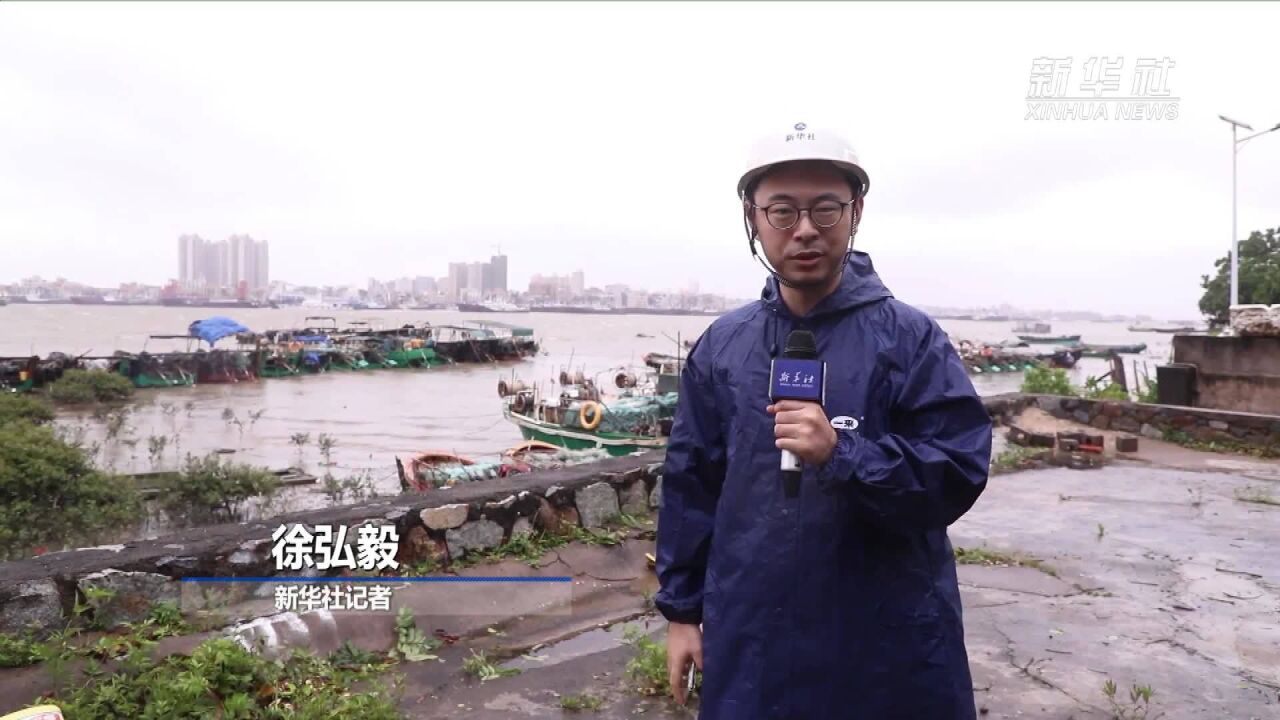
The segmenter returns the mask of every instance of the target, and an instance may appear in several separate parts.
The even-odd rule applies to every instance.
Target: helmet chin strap
[[[856,210],[853,210],[851,231],[846,252],[840,264],[829,274],[820,281],[811,283],[797,283],[788,279],[770,265],[758,252],[756,246],[757,234],[753,231],[746,210],[743,215],[744,227],[747,234],[750,248],[752,255],[779,284],[795,289],[804,289],[816,286],[824,286],[836,277],[840,275],[852,254],[854,241],[860,220]]]

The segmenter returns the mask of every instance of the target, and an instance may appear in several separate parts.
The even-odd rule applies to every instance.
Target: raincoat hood
[[[851,309],[879,300],[894,297],[876,273],[869,255],[860,251],[851,251],[845,262],[839,286],[816,306],[806,317],[810,318]],[[785,310],[785,304],[781,298],[779,283],[776,276],[770,275],[761,294],[761,299],[766,307],[775,310]]]

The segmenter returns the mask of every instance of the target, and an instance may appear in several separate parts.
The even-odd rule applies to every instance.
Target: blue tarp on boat
[[[250,332],[250,330],[233,319],[223,316],[216,316],[194,322],[189,327],[189,336],[197,337],[211,344],[227,336],[239,333]]]

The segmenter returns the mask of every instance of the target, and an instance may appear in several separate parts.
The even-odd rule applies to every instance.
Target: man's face
[[[850,237],[853,208],[861,209],[861,200],[852,206],[847,205],[854,196],[846,177],[829,163],[814,161],[786,163],[769,172],[756,188],[753,196],[757,209],[749,209],[765,255],[771,264],[786,280],[799,287],[817,287],[830,283],[841,267]]]

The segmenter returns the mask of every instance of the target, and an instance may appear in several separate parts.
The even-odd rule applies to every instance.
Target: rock
[[[533,534],[533,527],[528,518],[520,517],[514,522],[511,533],[511,538],[514,539],[520,536],[525,536]]]
[[[620,511],[617,494],[608,483],[598,482],[580,489],[575,495],[575,504],[581,519],[582,526],[588,528],[596,528],[604,526],[607,521],[617,516]]]
[[[1123,414],[1124,408],[1119,404],[1112,402],[1107,402],[1102,404],[1101,409],[1101,414],[1112,418],[1117,417]]]
[[[664,468],[664,463],[651,463],[646,468],[647,475],[651,477],[660,478]]]
[[[415,526],[406,532],[398,544],[396,560],[401,566],[412,566],[430,559],[435,565],[442,565],[447,563],[449,555],[447,546],[445,542],[434,537],[423,527]]]
[[[1210,420],[1207,425],[1212,429],[1216,430],[1225,431],[1229,429],[1229,424],[1225,422],[1218,420]]]
[[[1252,304],[1232,306],[1229,311],[1229,320],[1231,328],[1238,336],[1265,336],[1280,337],[1280,304],[1273,305]]]
[[[1072,414],[1073,419],[1082,424],[1089,424],[1091,419],[1089,413],[1083,410],[1075,410]]]
[[[1090,424],[1094,428],[1105,430],[1110,427],[1112,419],[1108,414],[1099,414],[1098,416],[1094,417]]]
[[[170,574],[181,575],[197,574],[195,572],[200,565],[200,559],[193,556],[166,556],[156,561],[155,565],[157,569],[166,570],[170,571]]]
[[[643,480],[636,480],[622,490],[619,494],[621,501],[621,512],[632,515],[642,515],[648,512],[648,498],[645,485]]]
[[[1230,434],[1238,438],[1243,438],[1250,434],[1250,430],[1247,428],[1239,426],[1229,428]]]
[[[1112,428],[1123,432],[1134,433],[1138,432],[1140,428],[1138,421],[1131,417],[1124,416],[1116,418],[1112,424]]]
[[[445,506],[424,509],[420,514],[424,525],[430,529],[443,530],[460,527],[466,522],[469,507],[465,504],[450,504]]]
[[[402,507],[398,506],[393,508],[383,516],[385,520],[398,524],[400,524],[409,513],[411,509],[407,507]]]
[[[662,495],[662,478],[660,475],[656,481],[653,489],[649,496],[649,504],[651,508],[660,508]]]
[[[1053,413],[1061,409],[1060,401],[1058,397],[1041,395],[1035,398],[1035,404],[1042,410],[1048,413]]]
[[[534,519],[535,527],[552,534],[561,534],[567,527],[578,526],[578,514],[576,509],[571,506],[562,508],[557,508],[545,499],[539,498],[540,504]]]
[[[514,521],[517,514],[514,508],[517,502],[516,495],[510,495],[501,501],[497,502],[487,502],[483,507],[483,517],[493,521],[504,527],[509,527]]]
[[[498,502],[492,502],[486,503],[486,509],[492,508],[505,510],[510,509],[513,507],[517,499],[515,495],[510,495]]]
[[[459,528],[446,530],[446,541],[450,558],[460,558],[467,551],[488,549],[498,546],[503,540],[503,528],[492,521],[482,519],[466,523]]]
[[[20,633],[26,630],[45,631],[61,627],[64,623],[61,599],[57,586],[52,579],[46,578],[17,583],[15,587],[0,589],[0,608],[4,608],[0,615],[0,632],[13,633]]]
[[[1195,425],[1196,421],[1195,417],[1185,414],[1177,414],[1172,417],[1171,424],[1179,428],[1184,428]]]
[[[1150,439],[1159,440],[1163,439],[1163,433],[1159,430],[1149,424],[1142,424],[1139,432],[1141,435]]]
[[[141,572],[127,572],[114,569],[109,569],[82,577],[78,583],[79,590],[88,598],[93,610],[94,619],[105,627],[110,628],[126,623],[139,622],[146,618],[153,606],[163,602],[179,603],[178,583],[163,575]],[[95,589],[111,591],[111,597],[96,602],[90,596],[90,591]]]
[[[1061,401],[1061,409],[1068,411],[1073,411],[1080,407],[1080,401],[1073,398],[1066,398]]]

